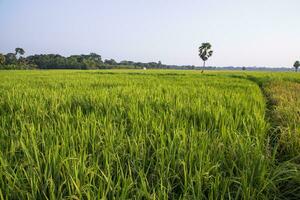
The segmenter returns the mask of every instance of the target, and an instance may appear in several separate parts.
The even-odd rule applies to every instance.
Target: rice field
[[[265,90],[268,95],[270,102],[273,107],[272,112],[272,122],[278,126],[278,132],[282,133],[280,134],[278,139],[281,146],[280,150],[282,150],[281,155],[281,159],[295,159],[300,165],[300,83],[296,83],[288,81],[272,81],[266,85]]]
[[[0,71],[0,199],[300,199],[300,164],[299,160],[300,144],[299,125],[300,75],[292,73],[222,72],[206,72],[202,74],[198,71],[150,70],[145,71],[133,70],[73,71],[43,71]]]

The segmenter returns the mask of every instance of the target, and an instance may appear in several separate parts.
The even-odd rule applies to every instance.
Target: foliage
[[[18,54],[21,56],[25,54],[25,53],[24,49],[18,47],[18,48],[15,49],[15,55],[19,55]]]
[[[265,90],[267,93],[273,106],[272,113],[273,120],[280,130],[280,136],[279,140],[280,144],[281,157],[283,160],[284,156],[286,160],[294,158],[300,155],[300,83],[296,83],[288,81],[282,81],[272,81],[265,85]],[[298,161],[300,165],[300,157]]]
[[[202,43],[202,44],[199,48],[199,55],[200,57],[203,61],[203,67],[205,67],[205,63],[208,59],[211,55],[212,57],[213,51],[211,49],[211,44],[209,43]]]
[[[27,59],[30,63],[35,64],[41,69],[89,69],[94,69],[101,68],[102,64],[102,60],[100,55],[93,53],[92,53],[88,55],[73,55],[67,58],[57,54],[45,54],[29,56],[28,55]]]
[[[300,67],[300,62],[299,61],[295,61],[294,65],[293,65],[295,69],[296,73],[297,72],[299,67]]]
[[[258,85],[251,80],[244,79],[248,74],[242,73],[232,77],[222,72],[202,74],[196,71],[176,71],[107,70],[103,71],[4,71],[0,72],[0,149],[0,195],[5,199],[180,199],[274,199],[289,194],[298,195],[296,189],[285,183],[297,183],[300,179],[298,165],[291,166],[288,161],[279,165],[275,155],[276,151],[269,143],[269,124],[265,116],[265,100]],[[256,77],[264,77],[270,74],[252,73]]]
[[[5,62],[6,60],[4,55],[2,54],[0,54],[0,66],[5,64]]]
[[[107,59],[103,62],[106,64],[111,65],[117,65],[117,62],[113,59]]]
[[[288,163],[286,170],[294,171],[294,175],[290,176],[279,184],[277,183],[278,190],[280,191],[280,199],[300,199],[300,156],[300,108],[300,83],[290,82],[292,81],[273,80],[264,85],[264,90],[270,102],[271,107],[270,111],[270,117],[272,121],[273,127],[273,143],[277,144],[273,147],[277,150],[276,157],[280,163],[279,166],[286,165],[284,164]]]
[[[18,62],[16,55],[13,53],[9,53],[5,55],[5,64],[9,65],[13,64],[17,64],[17,60]]]
[[[154,69],[163,68],[167,69],[171,68],[178,69],[194,69],[194,66],[186,66],[164,65],[161,61],[155,62],[151,62],[145,63],[141,62],[127,61],[125,60],[118,63],[113,59],[106,59],[103,63],[101,55],[95,53],[91,53],[87,55],[82,54],[80,55],[72,55],[68,57],[63,56],[58,54],[49,54],[31,55],[27,57],[22,57],[26,52],[21,48],[16,48],[14,53],[9,53],[5,55],[5,61],[4,65],[1,69],[24,69],[28,66],[34,66],[39,69],[113,69],[111,68],[118,69],[122,68],[135,69],[141,69],[145,67]]]

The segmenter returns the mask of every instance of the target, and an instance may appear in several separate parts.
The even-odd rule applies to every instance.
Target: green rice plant
[[[269,147],[268,135],[269,125],[265,115],[266,106],[264,97],[258,85],[249,80],[228,76],[224,73],[201,73],[197,71],[164,71],[114,70],[92,71],[65,71],[1,71],[0,88],[0,197],[4,199],[274,199],[282,191],[291,192],[287,189],[279,189],[279,185],[295,174],[296,169],[276,166],[275,150]]]
[[[296,159],[299,164],[300,164],[300,116],[300,84],[288,81],[272,81],[264,86],[266,92],[270,99],[271,103],[273,107],[272,111],[272,115],[273,123],[277,125],[280,133],[279,139],[281,155],[280,157],[285,160],[292,159]]]

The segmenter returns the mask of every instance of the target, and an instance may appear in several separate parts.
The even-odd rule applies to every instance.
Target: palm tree
[[[295,67],[295,71],[297,72],[299,67],[300,67],[300,62],[298,61],[296,61],[293,66]]]
[[[15,48],[15,53],[16,57],[19,53],[20,57],[25,54],[25,51],[21,48]]]
[[[211,47],[212,47],[210,43],[206,42],[208,43],[202,43],[202,44],[199,48],[199,55],[201,59],[202,59],[204,63],[203,62],[203,67],[205,67],[205,63],[207,59],[208,60],[209,57],[212,56],[213,52],[211,49]]]

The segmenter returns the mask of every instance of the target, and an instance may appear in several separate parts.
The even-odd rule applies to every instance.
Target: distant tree
[[[5,63],[5,56],[2,54],[0,54],[0,65],[4,65]]]
[[[135,62],[131,61],[123,60],[125,61],[121,61],[120,64],[121,65],[134,65],[134,63]]]
[[[80,56],[75,55],[71,55],[71,56],[66,58],[66,69],[67,67],[69,68],[76,69],[80,69],[83,64],[80,62],[79,63],[80,57]]]
[[[144,67],[153,68],[157,68],[158,67],[158,63],[154,62],[150,62],[146,64],[148,65]]]
[[[113,59],[107,59],[103,62],[106,64],[111,65],[117,65],[117,62]]]
[[[245,65],[244,67],[243,65],[242,70],[245,71],[246,69]]]
[[[98,63],[102,63],[102,60],[101,55],[99,55],[95,53],[91,53],[88,55],[88,59],[90,59]]]
[[[161,61],[158,61],[157,66],[159,68],[163,68],[163,65]]]
[[[26,58],[20,57],[18,60],[18,64],[24,66],[25,64],[25,67],[28,63],[28,60]]]
[[[200,57],[203,61],[203,67],[205,67],[205,63],[208,59],[208,58],[212,56],[213,52],[211,49],[211,47],[212,47],[210,43],[206,42],[208,43],[202,43],[202,44],[199,48],[199,55]]]
[[[297,72],[299,67],[300,67],[300,62],[299,61],[295,61],[294,65],[293,65],[295,69],[296,73]]]
[[[145,65],[145,63],[140,62],[136,62],[135,65],[137,68],[143,68]]]
[[[15,55],[17,56],[19,53],[20,57],[25,54],[25,53],[24,49],[17,47],[19,48],[15,48]]]
[[[9,53],[5,55],[5,64],[17,64],[17,59],[15,54],[13,53]]]

